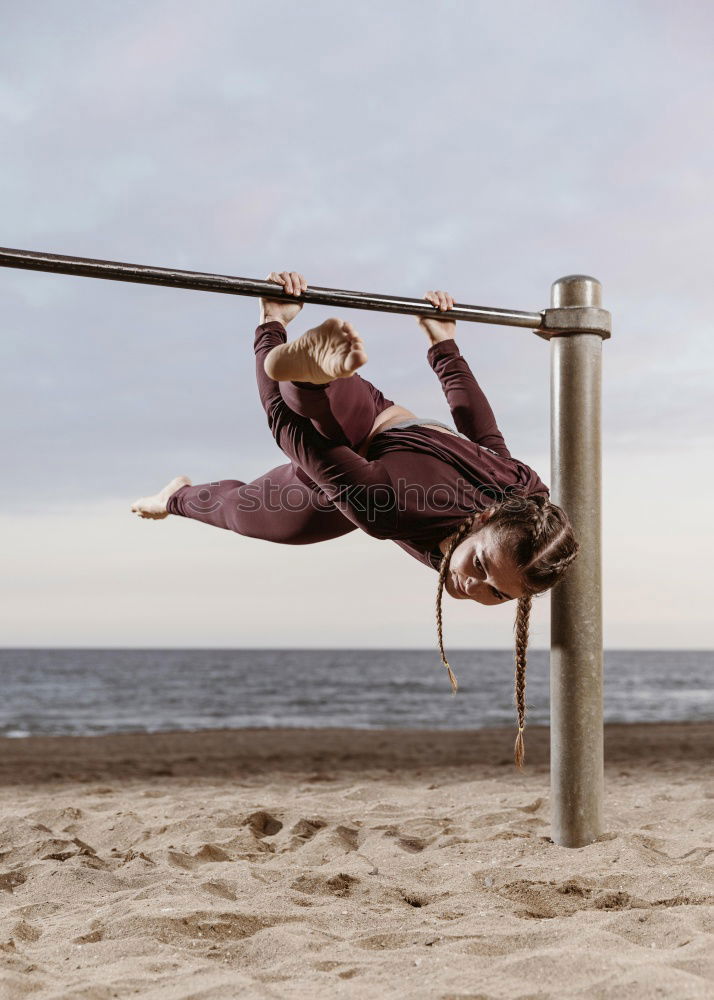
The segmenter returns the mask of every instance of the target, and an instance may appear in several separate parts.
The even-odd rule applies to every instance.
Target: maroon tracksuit
[[[393,540],[418,560],[437,569],[442,556],[437,544],[452,533],[468,514],[504,499],[514,506],[526,495],[549,492],[533,470],[510,455],[489,404],[453,339],[430,346],[427,357],[442,385],[460,436],[420,425],[383,431],[373,438],[364,458],[357,453],[379,413],[394,403],[358,374],[322,386],[274,381],[264,371],[264,357],[276,345],[286,342],[286,331],[281,323],[272,321],[257,327],[255,339],[256,373],[260,397],[275,441],[290,460],[251,483],[229,480],[179,488],[169,499],[168,511],[252,537],[289,544],[307,544],[339,537],[358,527],[375,538]]]

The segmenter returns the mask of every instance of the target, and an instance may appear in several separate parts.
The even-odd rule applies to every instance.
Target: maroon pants
[[[249,484],[235,479],[179,488],[168,500],[168,511],[251,537],[288,544],[309,544],[338,537],[355,529],[357,524],[345,517],[301,467],[292,462],[274,468]],[[256,373],[262,401],[267,410],[270,400],[277,392],[295,414],[309,419],[314,427],[324,438],[357,451],[368,435],[378,414],[393,404],[374,386],[358,374],[320,386],[308,383],[274,382],[264,372],[262,354],[257,354]]]

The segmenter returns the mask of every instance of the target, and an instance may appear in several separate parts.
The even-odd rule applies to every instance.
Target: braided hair
[[[542,494],[532,494],[514,508],[513,502],[500,502],[490,508],[488,524],[495,530],[521,576],[524,594],[518,599],[514,625],[515,641],[515,673],[514,696],[518,719],[518,729],[514,750],[515,765],[522,769],[524,758],[524,735],[526,708],[526,675],[529,623],[533,596],[547,591],[559,580],[576,556],[579,548],[566,512]],[[451,538],[440,564],[436,601],[436,623],[441,662],[447,671],[453,694],[458,690],[458,683],[446,657],[443,639],[443,591],[452,556],[457,546],[474,531],[474,524],[485,523],[484,511],[473,511],[459,526]]]

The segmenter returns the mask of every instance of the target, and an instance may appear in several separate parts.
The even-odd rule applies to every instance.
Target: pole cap
[[[602,285],[596,278],[586,275],[570,275],[558,279],[551,286],[551,308],[558,308],[578,306],[585,307],[602,307]]]

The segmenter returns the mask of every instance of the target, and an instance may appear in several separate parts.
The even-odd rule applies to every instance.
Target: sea
[[[255,727],[318,727],[471,729],[514,724],[513,653],[507,650],[452,650],[448,655],[459,682],[459,691],[452,696],[447,674],[434,650],[324,649],[22,649],[0,649],[0,736],[17,739],[39,734],[68,735]],[[604,716],[606,722],[714,721],[714,651],[608,650],[605,654]],[[529,652],[526,694],[529,724],[549,723],[549,653],[543,649]]]

